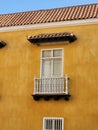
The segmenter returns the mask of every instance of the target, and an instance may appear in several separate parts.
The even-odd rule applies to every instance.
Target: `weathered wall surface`
[[[48,117],[64,117],[64,130],[98,130],[98,36],[98,25],[83,25],[81,26],[74,26],[64,27],[45,29],[28,30],[23,31],[9,32],[0,32],[0,40],[6,41],[7,45],[4,48],[0,49],[0,130],[42,130],[43,121],[43,117],[47,116]],[[51,100],[49,101],[39,100],[41,101],[34,101],[32,97],[34,84],[34,76],[40,76],[40,54],[41,50],[46,48],[64,48],[64,75],[68,74],[70,78],[69,83],[69,90],[71,95],[71,99],[68,102],[62,99],[58,101]],[[74,43],[70,44],[51,45],[37,46],[30,43],[27,39],[27,35],[34,35],[42,33],[54,33],[56,32],[72,32],[76,35],[77,39]]]

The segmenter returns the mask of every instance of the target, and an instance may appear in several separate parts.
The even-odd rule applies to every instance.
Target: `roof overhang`
[[[72,33],[62,32],[64,33],[58,33],[44,34],[40,34],[33,36],[28,36],[27,40],[28,38],[28,42],[29,41],[33,44],[37,45],[41,45],[41,44],[45,43],[49,42],[48,43],[54,42],[58,43],[56,42],[68,41],[70,43],[74,42],[76,40],[76,36]]]
[[[3,48],[6,44],[4,41],[0,41],[0,48]]]

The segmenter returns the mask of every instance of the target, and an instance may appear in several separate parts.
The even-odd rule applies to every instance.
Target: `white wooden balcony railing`
[[[51,78],[34,78],[34,95],[41,95],[41,94],[45,95],[49,95],[52,94],[50,95],[54,94],[57,95],[62,94],[66,94],[67,96],[68,92],[68,77],[66,74],[66,77]]]

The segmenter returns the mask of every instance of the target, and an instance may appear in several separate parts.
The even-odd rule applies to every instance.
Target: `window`
[[[41,77],[55,77],[58,76],[56,77],[61,76],[63,75],[63,49],[51,49],[49,50],[42,50],[41,59]]]
[[[43,118],[43,130],[63,130],[64,128],[64,118],[45,118],[47,117]]]

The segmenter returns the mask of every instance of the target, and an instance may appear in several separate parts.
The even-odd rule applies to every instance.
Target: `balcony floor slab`
[[[35,94],[33,95],[32,95],[34,100],[39,101],[41,99],[43,99],[47,101],[51,99],[57,100],[61,99],[65,99],[67,102],[69,100],[71,95],[69,94]]]

